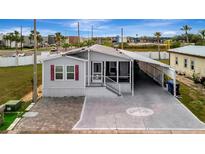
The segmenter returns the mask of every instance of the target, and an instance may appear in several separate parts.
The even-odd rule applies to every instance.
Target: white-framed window
[[[69,80],[74,80],[75,78],[75,67],[72,65],[68,66],[66,66],[66,79]]]
[[[64,78],[63,79],[64,73],[64,67],[61,65],[57,66],[55,66],[55,80],[63,80]]]
[[[191,70],[195,70],[195,63],[192,59],[191,62]]]
[[[178,57],[175,57],[175,64],[178,65]]]
[[[184,59],[184,67],[187,68],[188,63],[188,59]]]

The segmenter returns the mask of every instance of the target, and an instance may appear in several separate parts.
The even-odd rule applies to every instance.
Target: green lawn
[[[4,122],[0,127],[0,131],[6,130],[17,117],[18,113],[5,113],[4,118]]]
[[[193,113],[202,121],[205,122],[205,95],[200,91],[198,91],[178,81],[180,84],[180,90],[181,98],[178,99]],[[159,60],[162,62],[168,64],[168,60]]]
[[[199,91],[193,89],[182,83],[180,83],[180,90],[181,98],[179,100],[197,116],[201,121],[205,122],[205,95],[204,95]]]
[[[169,65],[169,59],[164,59],[162,60],[159,61],[161,62]]]
[[[0,104],[2,104],[9,100],[14,99],[18,99],[22,98],[25,94],[32,90],[32,85],[33,71],[33,67],[32,65],[28,65],[28,66],[9,67],[0,67]],[[41,64],[39,64],[38,67],[38,85],[41,84],[42,80],[41,74],[42,70]]]

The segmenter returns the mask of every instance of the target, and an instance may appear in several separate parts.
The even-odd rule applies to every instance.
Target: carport
[[[135,52],[132,52],[124,50],[120,50],[120,52],[121,52],[128,56],[132,59],[132,95],[134,95],[134,75],[135,61],[137,61],[140,70],[141,70],[158,83],[163,87],[164,85],[164,76],[166,75],[172,79],[173,79],[174,87],[174,96],[176,96],[176,74],[175,70],[168,65],[165,64],[155,60],[140,55]]]

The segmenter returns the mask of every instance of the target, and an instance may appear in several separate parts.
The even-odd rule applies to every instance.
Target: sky
[[[37,29],[41,34],[42,36],[46,36],[50,34],[55,34],[56,32],[60,32],[64,35],[69,36],[77,35],[77,22],[81,23],[80,24],[80,33],[81,37],[91,37],[91,28],[93,25],[93,33],[94,37],[97,36],[105,37],[106,36],[113,36],[120,35],[121,28],[125,29],[124,30],[124,36],[131,36],[136,37],[136,33],[139,36],[153,36],[154,33],[158,31],[162,33],[162,36],[167,37],[171,37],[180,34],[184,33],[179,29],[184,25],[188,25],[192,27],[191,33],[198,33],[198,31],[205,28],[205,20],[201,19],[175,19],[134,19],[86,19],[37,19]],[[12,32],[15,30],[20,31],[20,27],[22,26],[23,35],[28,35],[33,28],[33,20],[25,19],[0,19],[0,33],[7,33]]]

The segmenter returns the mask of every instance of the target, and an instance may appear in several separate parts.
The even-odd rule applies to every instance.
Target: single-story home
[[[192,76],[194,73],[199,75],[199,77],[205,77],[205,46],[195,46],[189,45],[191,46],[187,46],[171,49],[169,50],[170,58],[170,66],[174,68],[178,73],[183,74],[187,76],[192,77]]]
[[[164,79],[165,74],[172,78],[176,83],[175,74],[175,70],[170,67],[170,66],[154,60],[140,55],[134,52],[108,47],[96,44],[92,46],[75,49],[56,55],[47,57],[43,61],[42,80],[43,92],[43,96],[48,97],[78,96],[82,96],[86,95],[86,90],[90,87],[105,87],[111,91],[119,95],[126,94],[124,93],[134,95],[134,89],[135,67],[137,66],[144,72],[152,78],[161,85],[163,85]]]

